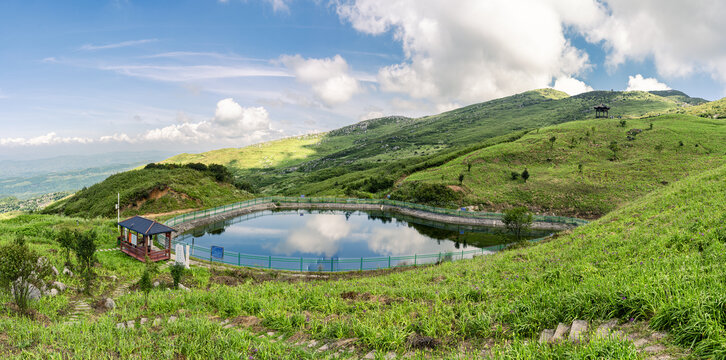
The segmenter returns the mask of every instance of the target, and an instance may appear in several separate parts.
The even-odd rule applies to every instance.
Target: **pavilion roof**
[[[609,110],[610,108],[610,107],[601,103],[600,105],[597,105],[593,108],[598,109],[604,109]]]
[[[120,222],[117,224],[120,226],[144,235],[148,236],[157,234],[161,233],[176,232],[176,230],[170,227],[150,219],[147,219],[139,216],[136,216]]]

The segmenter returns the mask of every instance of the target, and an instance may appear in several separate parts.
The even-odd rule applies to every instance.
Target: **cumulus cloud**
[[[330,257],[337,253],[343,240],[348,237],[353,229],[353,225],[338,215],[321,214],[317,214],[308,217],[304,227],[292,231],[286,239],[277,244],[274,248],[275,252],[281,254],[290,255],[296,252],[308,253],[322,255]]]
[[[31,138],[0,138],[0,146],[33,146],[63,144],[77,144],[123,142],[132,143],[156,141],[163,142],[193,143],[210,142],[244,142],[248,143],[260,140],[273,133],[268,112],[264,107],[242,107],[230,97],[219,101],[216,106],[214,118],[197,122],[189,122],[186,116],[177,116],[177,123],[163,127],[152,129],[140,134],[132,135],[124,133],[118,133],[102,136],[96,139],[77,137],[61,137],[53,132],[44,135]]]
[[[629,76],[628,86],[626,91],[643,91],[666,90],[670,90],[671,88],[665,84],[660,82],[654,78],[645,78],[640,74],[633,76]]]
[[[293,71],[298,81],[310,85],[315,95],[328,106],[332,106],[346,102],[352,98],[352,96],[360,91],[360,86],[358,81],[349,74],[349,67],[346,61],[340,55],[336,55],[332,58],[326,58],[318,59],[312,58],[306,59],[299,55],[290,56],[284,55],[279,59],[285,66]]]
[[[391,31],[402,46],[407,61],[382,67],[377,74],[381,90],[406,94],[414,98],[424,98],[440,104],[481,101],[532,89],[547,87],[553,78],[570,77],[590,68],[587,53],[576,48],[566,39],[563,29],[597,19],[601,7],[595,0],[495,0],[491,1],[461,0],[453,7],[449,2],[430,0],[340,0],[336,2],[338,15],[362,33],[378,35]]]
[[[285,12],[289,12],[289,4],[292,0],[264,0],[272,6],[274,11],[276,12],[280,11]]]
[[[582,81],[571,77],[563,77],[556,79],[552,88],[556,90],[562,91],[572,96],[586,92],[593,91],[593,88],[588,85]]]

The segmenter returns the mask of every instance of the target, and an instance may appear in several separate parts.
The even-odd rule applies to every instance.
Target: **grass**
[[[0,312],[0,355],[4,357],[41,357],[64,348],[68,357],[111,356],[214,358],[248,357],[250,347],[264,350],[253,358],[314,358],[308,350],[290,349],[283,343],[270,344],[245,330],[223,329],[206,318],[210,317],[256,316],[265,330],[288,335],[299,334],[316,339],[356,338],[359,350],[394,351],[400,355],[410,350],[406,339],[413,334],[437,338],[443,345],[429,353],[440,358],[475,358],[487,344],[495,343],[491,355],[496,358],[638,358],[631,343],[612,340],[578,345],[538,345],[532,341],[543,329],[576,319],[599,321],[615,318],[649,322],[651,329],[669,332],[667,342],[691,350],[694,358],[726,358],[726,269],[722,266],[726,258],[726,165],[665,186],[591,223],[538,245],[524,246],[477,259],[370,276],[348,275],[310,281],[244,270],[219,272],[197,267],[183,282],[192,292],[153,290],[145,308],[142,294],[133,292],[118,299],[116,310],[97,313],[81,327],[82,334],[62,324],[64,300],[76,296],[73,292],[32,305],[51,320],[46,325],[22,319],[7,309]],[[59,226],[71,226],[78,220],[81,227],[109,228],[101,246],[112,242],[113,227],[107,222],[38,215],[23,215],[0,222],[1,241],[8,241],[15,233],[22,233],[57,264],[58,258],[49,239]],[[111,287],[104,276],[115,273],[124,281],[136,281],[143,265],[119,253],[99,253],[101,281],[93,296],[101,298]],[[116,321],[181,314],[186,318],[183,322],[121,334],[112,327]],[[151,339],[168,339],[158,347],[146,346]],[[464,344],[476,349],[463,355],[458,349]]]
[[[462,192],[464,205],[480,204],[483,209],[499,211],[506,207],[522,205],[538,212],[589,218],[599,217],[626,203],[667,184],[724,164],[726,149],[726,122],[685,115],[664,115],[657,117],[627,120],[625,127],[620,126],[620,119],[604,119],[570,122],[532,131],[515,141],[498,144],[465,154],[438,167],[417,172],[407,177],[405,182],[423,182],[459,186],[458,175],[464,174]],[[511,179],[511,171],[520,173],[526,168],[532,177],[527,181]],[[609,146],[614,140],[620,149],[615,160]],[[628,139],[630,129],[640,129],[644,131]],[[553,137],[557,138],[553,144],[549,140]]]
[[[80,191],[70,198],[54,203],[42,211],[46,213],[61,213],[69,216],[92,217],[100,216],[111,217],[116,214],[117,193],[119,193],[123,217],[139,214],[162,213],[183,209],[207,208],[248,199],[252,197],[249,193],[237,189],[229,183],[219,183],[209,174],[189,169],[179,168],[177,169],[145,169],[129,171],[111,176],[102,182]]]

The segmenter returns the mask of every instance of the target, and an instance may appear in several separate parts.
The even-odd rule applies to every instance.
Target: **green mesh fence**
[[[479,249],[429,254],[416,254],[408,256],[393,256],[350,258],[318,258],[284,257],[261,255],[251,255],[225,251],[221,258],[213,257],[211,248],[189,245],[192,258],[233,265],[269,269],[296,271],[325,271],[330,272],[387,269],[397,267],[413,266],[472,258],[477,255],[501,250],[508,245],[502,244]],[[501,220],[504,214],[441,208],[418,204],[385,199],[359,199],[287,197],[264,197],[179,215],[166,221],[166,225],[173,226],[187,222],[224,214],[258,205],[273,203],[280,204],[348,204],[389,206],[422,211],[437,214],[482,219]],[[564,224],[579,226],[588,223],[584,220],[566,217],[534,215],[534,221]],[[528,241],[534,242],[541,241],[544,237]],[[180,243],[173,240],[173,244]]]

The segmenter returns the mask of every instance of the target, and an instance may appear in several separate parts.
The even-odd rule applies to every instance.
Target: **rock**
[[[155,326],[160,326],[162,322],[162,319],[161,318],[157,318],[153,321],[152,326],[157,327]]]
[[[113,275],[109,277],[111,281],[115,281],[114,282],[118,280],[118,277],[114,275]]]
[[[310,340],[310,341],[307,347],[310,348],[317,346],[318,342],[315,340]]]
[[[546,343],[550,342],[556,330],[552,329],[544,329],[540,335],[539,339],[539,343]]]
[[[611,320],[599,326],[598,327],[596,331],[595,337],[601,338],[605,338],[609,336],[611,332],[612,329],[616,326],[618,322],[617,319],[611,319]]]
[[[267,332],[267,335],[269,336],[273,336],[276,334],[273,332]]]
[[[50,296],[57,296],[59,293],[57,289],[51,289],[48,294]]]
[[[26,281],[22,281],[18,278],[11,287],[11,295],[15,297],[15,289],[24,289],[24,291],[27,291],[28,299],[33,300],[37,300],[42,297],[43,293],[39,288],[32,284]]]
[[[111,298],[106,298],[104,303],[104,307],[109,310],[111,310],[115,309],[116,305],[114,300]]]
[[[126,326],[127,324],[127,328],[131,328],[131,329],[135,327],[135,320],[129,320],[128,322],[127,320]]]
[[[121,322],[122,323],[117,323],[116,326],[117,329],[124,329],[125,327],[125,323]]]
[[[667,333],[661,332],[653,332],[655,333],[651,334],[651,339],[655,340],[659,340],[665,338],[667,335]]]
[[[177,318],[176,316],[170,316],[168,320],[169,323],[173,323],[176,322]]]
[[[642,338],[638,339],[637,339],[632,343],[636,346],[634,347],[640,348],[648,344],[650,342],[646,339]]]
[[[178,288],[181,290],[190,291],[190,289],[186,287],[182,284],[180,284],[182,283],[178,284]]]
[[[588,322],[581,320],[573,320],[571,328],[569,335],[569,340],[572,342],[576,342],[580,340],[584,335],[584,334],[588,329]]]
[[[322,346],[316,351],[322,351],[320,352],[327,351],[329,348],[327,344],[326,344]]]
[[[389,360],[396,359],[396,353],[394,352],[389,352],[385,355],[384,359]]]
[[[153,284],[154,289],[155,288],[158,288],[160,285],[159,281],[155,281]]]
[[[366,354],[363,358],[364,359],[370,360],[375,359],[375,350],[373,350]]]
[[[75,276],[74,275],[72,271],[66,267],[65,266],[62,272],[65,275],[71,277]]]
[[[59,290],[57,291],[64,292],[67,288],[67,286],[60,282],[56,281],[52,283],[52,286]]]
[[[559,323],[557,327],[551,340],[552,342],[556,342],[564,340],[567,333],[569,332],[570,328],[569,326],[562,323]]]
[[[57,277],[59,274],[59,273],[58,269],[54,266],[53,267],[51,264],[50,269],[53,274],[53,276]]]
[[[140,325],[144,325],[148,320],[147,318],[141,318],[140,321]]]
[[[229,329],[235,326],[233,325],[235,324],[227,324],[222,327],[225,329]]]

